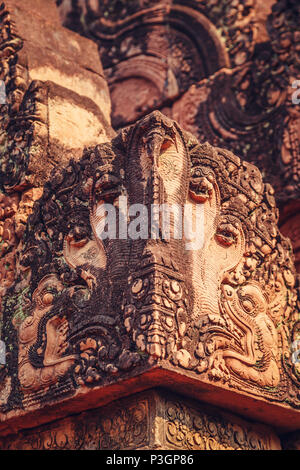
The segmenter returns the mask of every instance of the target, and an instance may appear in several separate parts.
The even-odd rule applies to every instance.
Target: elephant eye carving
[[[37,304],[40,309],[44,309],[53,304],[54,300],[57,295],[57,291],[55,289],[47,288],[48,289],[44,289],[37,298],[36,301]]]
[[[169,137],[168,137],[166,138],[165,138],[161,146],[160,153],[162,153],[164,152],[172,146],[175,146],[176,148],[176,140]],[[176,149],[177,151],[177,148]]]
[[[46,278],[43,286],[37,289],[36,290],[33,295],[33,299],[35,303],[36,306],[41,310],[43,310],[48,307],[52,305],[60,290],[61,290],[60,285],[61,284],[58,284],[56,280],[51,281],[52,277],[50,275],[47,280],[47,278]]]
[[[239,234],[239,229],[234,225],[230,223],[220,223],[217,229],[215,236],[218,242],[224,246],[230,246],[237,243]]]

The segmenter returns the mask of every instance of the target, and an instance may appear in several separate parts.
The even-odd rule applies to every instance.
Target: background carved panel
[[[152,390],[123,399],[108,406],[80,414],[76,416],[21,433],[17,436],[8,436],[0,442],[0,449],[21,450],[137,450],[147,449],[184,450],[224,450],[228,449],[251,450],[268,450],[280,448],[280,443],[278,438],[271,429],[257,424],[250,424],[232,415],[228,415],[217,409],[211,408],[187,400],[180,396],[173,396],[160,389]]]
[[[169,448],[181,450],[265,450],[275,449],[278,445],[275,436],[268,432],[265,428],[236,421],[230,417],[226,417],[221,414],[210,414],[198,407],[188,406],[180,401],[165,401],[165,419],[164,423],[165,429],[165,445]]]
[[[261,0],[235,1],[164,0],[152,1],[135,0],[127,3],[122,0],[109,2],[81,0],[72,1],[58,0],[61,22],[67,27],[89,37],[98,44],[112,96],[112,122],[116,129],[131,123],[156,108],[177,121],[187,131],[193,133],[200,141],[231,150],[240,157],[258,166],[264,175],[266,181],[274,187],[276,200],[281,210],[288,204],[292,207],[300,197],[300,137],[298,92],[299,74],[299,3],[294,0]],[[299,253],[294,242],[294,228],[285,227],[285,232],[292,240],[299,267]]]

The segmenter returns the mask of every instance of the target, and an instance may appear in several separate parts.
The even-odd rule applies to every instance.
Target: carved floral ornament
[[[9,291],[4,303],[3,337],[8,340],[7,377],[11,377],[11,393],[7,403],[7,408],[49,399],[50,394],[71,393],[80,385],[104,385],[124,376],[143,369],[147,364],[170,364],[177,369],[188,371],[201,379],[221,384],[275,401],[285,401],[295,407],[299,406],[299,369],[297,363],[293,363],[291,346],[299,333],[299,305],[297,301],[297,287],[290,242],[281,235],[277,227],[278,216],[272,187],[264,183],[258,168],[241,160],[229,151],[198,143],[192,135],[182,131],[178,124],[156,111],[126,129],[110,142],[86,150],[79,162],[72,161],[65,170],[55,170],[28,220],[22,251],[19,256],[17,281]],[[203,243],[199,249],[185,250],[185,239],[161,239],[99,238],[97,228],[99,221],[98,209],[104,202],[112,204],[118,213],[119,195],[126,195],[129,205],[140,203],[148,207],[154,204],[173,203],[203,208]],[[18,351],[8,346],[18,343]]]

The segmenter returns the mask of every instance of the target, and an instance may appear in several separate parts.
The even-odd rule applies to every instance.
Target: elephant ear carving
[[[219,202],[210,206],[215,208],[215,218],[211,209],[207,213],[205,223],[211,227],[202,250],[197,254],[191,254],[199,262],[194,262],[192,270],[195,291],[194,316],[193,326],[195,330],[194,339],[187,342],[189,351],[194,351],[185,367],[196,370],[209,380],[248,390],[255,394],[271,397],[289,395],[289,389],[285,387],[286,370],[292,371],[290,347],[292,336],[288,325],[294,322],[296,305],[295,272],[288,240],[281,235],[277,227],[278,216],[272,186],[264,184],[257,168],[240,160],[229,152],[205,144],[192,147],[191,152],[193,169],[190,185],[190,192],[192,200],[203,205],[214,200],[214,186],[218,186],[220,196]],[[286,399],[294,402],[292,397]]]

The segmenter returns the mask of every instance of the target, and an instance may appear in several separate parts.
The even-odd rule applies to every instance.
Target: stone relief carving
[[[98,42],[101,57],[112,93],[113,123],[114,127],[122,127],[155,108],[161,110],[180,123],[185,130],[190,131],[202,141],[233,151],[242,158],[255,164],[266,174],[267,181],[275,187],[277,202],[299,197],[299,107],[292,104],[293,84],[299,77],[299,64],[297,49],[299,41],[298,25],[299,9],[293,0],[275,1],[266,8],[255,0],[245,2],[228,0],[202,2],[198,0],[145,2],[139,1],[104,4],[85,0],[79,0],[71,6],[65,1],[60,1],[61,18],[66,26],[92,38]],[[129,101],[126,105],[127,115],[123,114],[122,97],[120,90],[126,88]],[[145,99],[136,97],[136,87]],[[169,85],[161,87],[164,82]]]
[[[1,257],[0,266],[1,264],[0,273],[1,284],[0,293],[1,298],[5,294],[7,287],[9,287],[14,280],[15,260],[14,252],[17,244],[17,240],[15,230],[14,217],[18,209],[19,201],[19,196],[15,194],[11,196],[6,196],[2,193],[0,193],[0,246],[0,253]],[[0,310],[1,312],[1,305]]]
[[[180,402],[166,400],[165,411],[165,437],[167,445],[174,449],[205,450],[241,450],[245,449],[252,450],[264,450],[272,448],[272,441],[265,433],[263,429],[243,429],[240,423],[234,423],[221,416],[214,416],[213,414],[201,413],[196,409],[192,407],[188,407]]]
[[[32,134],[33,110],[33,103],[26,102],[25,96],[30,84],[27,70],[18,60],[18,52],[23,48],[23,41],[19,36],[9,14],[9,8],[3,3],[0,10],[0,19],[1,41],[3,53],[1,57],[1,72],[0,79],[4,81],[6,88],[6,97],[5,104],[1,105],[1,144],[3,147],[1,158],[1,162],[0,179],[1,189],[10,190],[17,190],[18,186],[24,184],[24,174],[28,165],[28,152],[30,135]],[[23,119],[22,129],[15,120],[11,116],[18,116],[19,120]]]
[[[193,83],[215,72],[220,67],[228,65],[230,61],[223,44],[219,39],[214,23],[206,19],[210,8],[198,2],[171,2],[167,0],[152,2],[139,1],[104,4],[100,2],[91,3],[83,0],[72,6],[63,1],[60,7],[62,20],[66,26],[93,37],[99,45],[99,51],[110,89],[112,100],[112,122],[115,129],[133,122],[153,109],[160,109],[166,103],[174,100]],[[126,112],[124,112],[124,92],[126,88]],[[80,26],[79,17],[83,18],[84,27]],[[219,20],[222,13],[217,14]],[[211,15],[216,16],[213,10]],[[209,48],[203,46],[209,44]]]
[[[280,215],[280,230],[285,236],[289,237],[291,241],[293,246],[293,250],[295,258],[295,264],[298,274],[300,269],[300,201],[295,201],[283,208]]]
[[[292,361],[291,345],[299,329],[299,318],[296,277],[290,242],[277,229],[278,216],[272,187],[264,182],[258,169],[249,163],[243,162],[229,151],[198,142],[192,135],[182,130],[177,123],[154,111],[136,124],[125,129],[110,143],[87,149],[79,162],[72,161],[65,170],[55,170],[29,218],[18,263],[16,281],[9,290],[4,302],[3,335],[11,345],[18,344],[19,352],[15,351],[8,355],[7,376],[12,378],[12,391],[7,404],[8,409],[22,403],[42,403],[61,393],[73,393],[81,384],[90,387],[112,383],[119,377],[143,370],[152,364],[169,364],[176,368],[188,371],[201,379],[273,401],[284,401],[294,407],[299,407],[299,371]],[[191,239],[184,231],[182,238],[163,238],[163,220],[158,218],[158,237],[151,237],[149,224],[146,235],[135,238],[119,236],[103,239],[98,236],[103,202],[112,204],[119,217],[123,216],[120,196],[126,196],[126,205],[141,204],[147,208],[160,204],[175,204],[182,209],[187,204],[194,212],[199,205],[203,215],[203,243],[194,249],[185,248]],[[128,213],[124,221],[130,225],[133,216]]]
[[[75,361],[75,355],[64,355],[68,345],[66,340],[67,336],[68,324],[67,319],[61,315],[47,315],[51,309],[56,296],[62,291],[63,286],[54,275],[49,274],[42,279],[33,294],[32,298],[33,308],[32,315],[28,315],[18,328],[19,345],[18,366],[18,375],[21,388],[25,393],[29,391],[42,389],[49,386],[53,383],[57,382],[59,378],[64,376],[66,372]],[[44,323],[43,335],[38,331]]]
[[[71,154],[80,157],[83,147],[106,141],[114,134],[110,126],[110,103],[106,83],[103,79],[101,63],[98,59],[96,46],[90,41],[64,29],[59,23],[59,17],[53,1],[49,4],[36,3],[25,4],[16,0],[9,0],[1,3],[0,14],[0,40],[2,53],[0,60],[0,79],[5,85],[6,94],[5,103],[1,105],[1,125],[0,138],[1,144],[0,189],[8,193],[41,186],[46,180],[54,165],[67,163]],[[90,56],[93,63],[91,70],[87,70],[85,59],[86,53]],[[29,7],[32,14],[32,28],[28,27],[27,13]],[[59,121],[64,111],[69,113],[68,121]],[[94,102],[91,95],[95,95],[93,88],[100,91]],[[71,138],[77,131],[77,141]],[[77,112],[72,113],[76,107]]]
[[[76,157],[76,149],[72,146],[73,136],[76,135],[77,155],[81,155],[84,144],[101,142],[109,139],[114,133],[110,127],[109,113],[110,105],[106,82],[101,75],[102,69],[97,53],[97,48],[92,42],[71,33],[60,26],[58,13],[55,7],[55,2],[20,2],[16,0],[9,0],[1,3],[0,10],[0,43],[1,47],[0,68],[1,92],[5,91],[5,96],[1,96],[0,131],[0,266],[0,330],[2,330],[3,299],[14,281],[19,261],[18,255],[22,248],[22,242],[28,216],[32,211],[34,203],[42,194],[41,187],[48,177],[53,166],[59,162],[63,166],[69,158],[68,153],[72,152],[72,157]],[[17,317],[17,322],[24,319],[22,299],[27,290],[25,277],[19,291],[15,295],[11,302],[18,302],[12,317]],[[67,108],[73,109],[75,117],[72,121],[71,114],[66,125],[59,123]],[[97,104],[87,96],[93,87],[100,91]],[[90,71],[84,66],[86,54],[90,57],[93,63]],[[29,9],[32,22],[29,28],[28,17]],[[76,134],[76,126],[83,130]],[[14,355],[14,351],[8,351],[7,355]],[[84,125],[92,132],[86,132]]]
[[[112,404],[102,408],[90,411],[52,423],[2,439],[0,445],[1,450],[65,450],[69,449],[102,450],[130,450],[137,449],[144,450],[153,448],[169,450],[264,450],[279,449],[280,445],[269,428],[255,423],[248,423],[231,415],[221,414],[216,410],[191,404],[182,397],[176,397],[160,392],[149,391],[142,394],[137,394],[136,399],[124,398],[117,404]]]
[[[141,1],[103,3],[80,0],[70,3],[63,0],[58,2],[62,21],[67,27],[91,38],[97,43],[109,85],[112,99],[112,120],[115,128],[120,128],[133,122],[154,109],[159,109],[200,140],[231,151],[240,157],[258,166],[266,181],[273,186],[277,203],[281,210],[299,200],[299,107],[292,98],[298,97],[299,65],[297,50],[299,46],[299,6],[292,0],[275,0],[265,5],[256,0],[243,1],[213,0],[206,1],[188,0],[147,2]],[[295,230],[286,226],[284,234],[291,239],[296,258],[296,267],[299,268],[299,252],[294,236]]]
[[[212,81],[202,80],[189,89],[184,97],[174,104],[172,116],[186,129],[192,132],[201,140],[206,139],[212,144],[227,148],[256,165],[266,174],[267,180],[276,190],[276,201],[285,201],[291,198],[298,198],[299,193],[298,144],[298,106],[292,105],[292,96],[295,91],[292,85],[299,76],[299,66],[295,53],[299,39],[296,30],[298,14],[297,6],[292,2],[274,2],[270,13],[265,21],[266,41],[261,44],[255,32],[257,25],[252,15],[260,3],[252,2],[244,8],[244,19],[251,26],[249,30],[251,41],[238,39],[233,33],[230,51],[239,51],[247,60],[235,61],[230,69],[220,69]],[[240,24],[236,16],[243,15],[243,9],[236,8],[229,21],[232,28]],[[230,11],[229,2],[224,2],[226,8]],[[244,26],[238,33],[244,32]]]
[[[28,216],[31,214],[35,200],[41,196],[42,192],[41,188],[33,188],[26,191],[21,194],[14,192],[8,195],[4,193],[0,192],[0,254],[1,258],[0,263],[0,278],[1,282],[0,293],[0,331],[2,324],[2,299],[15,280],[16,265],[18,262],[18,252],[21,248],[22,244],[22,239],[26,225]]]

